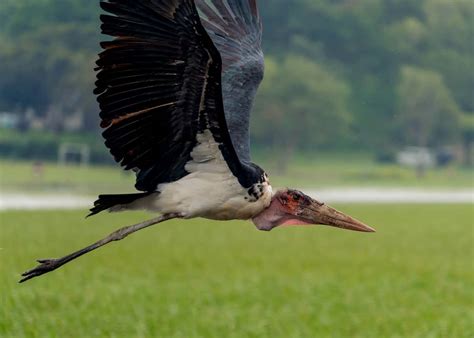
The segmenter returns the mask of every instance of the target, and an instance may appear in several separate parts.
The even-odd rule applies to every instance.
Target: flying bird
[[[37,260],[40,264],[35,268],[24,273],[21,282],[54,270],[72,260],[112,241],[117,241],[138,230],[174,218],[188,219],[198,217],[216,220],[252,220],[258,229],[268,231],[281,225],[323,224],[356,231],[373,232],[372,228],[292,188],[274,191],[264,170],[251,161],[249,145],[249,119],[254,98],[264,73],[264,60],[261,47],[262,23],[255,0],[101,0],[100,5],[107,14],[100,15],[102,33],[114,38],[101,43],[102,50],[97,61],[97,77],[95,93],[99,102],[101,123],[105,144],[120,165],[136,173],[136,188],[140,193],[113,195],[100,195],[95,202],[90,215],[104,211],[147,210],[160,215],[151,220],[119,229],[102,240],[62,258]]]

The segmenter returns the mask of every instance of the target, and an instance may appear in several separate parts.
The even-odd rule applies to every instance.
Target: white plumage
[[[135,210],[142,209],[164,214],[179,213],[185,218],[201,217],[219,220],[242,219],[246,220],[252,218],[270,205],[272,194],[272,186],[265,180],[262,184],[262,196],[256,200],[248,194],[248,189],[242,187],[230,170],[220,151],[218,146],[208,129],[197,135],[197,145],[191,153],[192,160],[186,164],[186,169],[190,174],[174,182],[158,185],[158,192],[137,200],[130,204],[113,207],[111,211]]]

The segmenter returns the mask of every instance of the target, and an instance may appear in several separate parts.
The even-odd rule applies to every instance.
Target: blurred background
[[[296,186],[355,214],[380,231],[372,238],[324,229],[277,233],[274,238],[255,233],[250,226],[225,226],[194,220],[194,233],[185,233],[185,224],[154,233],[162,249],[155,248],[154,240],[137,235],[125,247],[102,252],[89,259],[20,288],[15,283],[18,273],[42,255],[63,254],[106,233],[104,224],[122,225],[146,217],[142,214],[100,216],[86,224],[82,219],[96,194],[133,191],[134,175],[119,170],[103,144],[98,123],[98,106],[92,93],[95,79],[94,64],[101,40],[98,1],[68,0],[1,0],[0,13],[0,211],[0,250],[4,288],[10,292],[3,300],[9,313],[0,319],[0,335],[7,336],[127,336],[153,336],[157,331],[168,337],[266,337],[341,336],[380,337],[473,337],[473,299],[474,103],[474,2],[467,0],[260,0],[259,5],[264,24],[263,47],[266,59],[266,73],[255,104],[251,129],[253,159],[269,172],[273,187]],[[110,310],[119,305],[111,295],[99,304],[100,295],[108,292],[107,283],[114,284],[125,313],[133,308],[133,323]],[[146,243],[163,260],[152,274],[146,266]],[[68,303],[77,307],[79,316],[66,316]],[[178,318],[191,318],[187,326],[181,326]],[[236,270],[229,270],[227,258],[234,261]],[[92,324],[96,316],[105,318],[102,324]],[[365,326],[364,313],[370,316],[371,325]],[[152,291],[169,293],[164,300]],[[126,268],[118,263],[119,258],[130,262]],[[185,238],[180,245],[172,245],[177,238]],[[87,282],[85,297],[79,290]],[[272,252],[270,259],[259,250]],[[50,289],[63,290],[63,297]],[[45,320],[44,311],[53,311]],[[219,324],[208,318],[220,318]]]
[[[297,184],[301,187],[313,187],[343,185],[449,186],[466,187],[470,182],[474,148],[473,3],[469,0],[428,0],[420,1],[398,0],[291,1],[283,0],[260,1],[264,24],[264,50],[266,54],[266,75],[258,95],[252,122],[252,145],[255,160],[266,168],[277,185]],[[63,176],[56,172],[51,178],[52,164],[110,165],[114,162],[103,145],[98,124],[98,106],[92,93],[95,79],[94,64],[99,48],[99,7],[96,1],[62,0],[3,0],[0,5],[0,157],[6,177],[11,170],[14,177],[2,180],[2,189],[78,189],[93,193],[127,188],[127,184],[116,184],[123,176],[115,166],[113,171],[92,171],[102,186],[90,179],[79,182],[75,174]]]

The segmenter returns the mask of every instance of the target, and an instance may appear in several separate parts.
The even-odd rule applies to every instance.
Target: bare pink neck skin
[[[269,207],[264,210],[258,215],[252,219],[253,222],[259,230],[269,231],[278,226],[283,225],[306,225],[310,224],[302,219],[295,215],[290,213],[290,211],[281,204],[278,199],[274,197]]]

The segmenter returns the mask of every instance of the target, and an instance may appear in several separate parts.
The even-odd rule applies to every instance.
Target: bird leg
[[[167,214],[133,225],[123,227],[113,232],[106,237],[84,248],[63,257],[54,259],[40,259],[36,261],[40,264],[34,268],[25,272],[22,274],[23,278],[18,282],[22,283],[30,279],[52,271],[73,260],[85,254],[109,243],[113,241],[118,241],[135,232],[155,224],[160,223],[173,218],[180,218],[183,216],[178,213],[170,213],[172,214]]]

